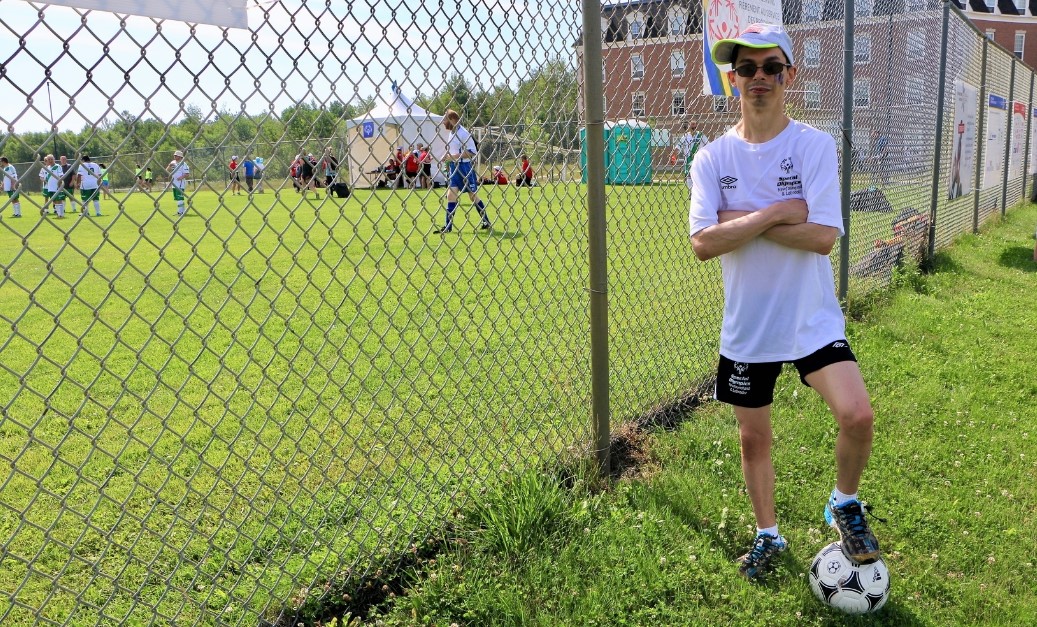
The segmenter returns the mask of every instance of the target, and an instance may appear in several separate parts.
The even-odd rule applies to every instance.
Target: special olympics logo
[[[745,374],[748,368],[748,364],[740,362],[736,362],[734,365],[734,368],[739,375]]]
[[[781,161],[780,167],[784,172],[789,173],[793,168],[793,163],[791,158],[786,158]]]
[[[711,41],[715,42],[722,39],[735,37],[739,32],[738,15],[736,5],[736,0],[711,0],[707,14],[707,24]]]

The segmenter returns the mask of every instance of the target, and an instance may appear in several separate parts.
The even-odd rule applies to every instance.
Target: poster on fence
[[[246,0],[179,0],[172,2],[165,0],[52,0],[48,3],[84,9],[94,9],[118,14],[143,16],[233,28],[248,28]]]
[[[726,73],[730,66],[726,64],[718,67],[713,61],[711,55],[712,45],[718,40],[735,37],[751,24],[757,23],[782,24],[782,0],[702,0],[702,15],[706,16],[703,31],[703,95],[714,95],[737,96],[737,91],[728,80]]]
[[[1001,185],[1003,179],[1004,157],[1007,116],[1007,100],[1003,97],[991,93],[988,99],[986,137],[986,144],[984,150],[984,176],[982,189],[987,189]]]
[[[954,105],[952,156],[948,196],[950,200],[971,192],[975,160],[978,91],[976,87],[956,79],[954,87],[955,100]]]
[[[1030,127],[1031,131],[1030,147],[1031,151],[1029,163],[1029,174],[1037,174],[1037,108],[1034,108],[1031,114],[1032,118]]]
[[[1027,102],[1012,102],[1012,113],[1010,147],[1009,170],[1009,179],[1015,179],[1023,175],[1023,155],[1025,150],[1026,130],[1026,112],[1028,108]]]

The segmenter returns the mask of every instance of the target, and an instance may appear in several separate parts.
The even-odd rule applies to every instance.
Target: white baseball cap
[[[791,66],[795,63],[792,51],[792,42],[784,28],[778,25],[757,23],[747,26],[738,37],[729,39],[721,39],[712,46],[711,52],[714,62],[718,64],[731,64],[734,60],[734,53],[738,45],[756,49],[781,48]]]
[[[182,158],[184,156],[182,152],[183,151],[178,150],[173,153],[174,158],[175,157],[180,157]]]
[[[232,155],[232,160],[237,160],[239,156],[235,155],[233,157]]]

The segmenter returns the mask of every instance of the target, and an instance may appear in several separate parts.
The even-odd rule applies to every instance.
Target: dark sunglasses
[[[771,76],[780,74],[787,68],[792,68],[791,64],[782,63],[778,61],[769,61],[760,66],[750,63],[739,65],[734,68],[734,72],[741,77],[749,78],[754,77],[758,69],[762,69],[765,75]]]

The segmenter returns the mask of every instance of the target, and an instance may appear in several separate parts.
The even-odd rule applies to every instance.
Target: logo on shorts
[[[725,176],[720,179],[721,185],[722,183],[721,189],[735,189],[737,185],[734,185],[738,179],[734,177],[730,176]]]
[[[736,362],[733,366],[736,372],[740,375],[744,374],[748,369],[748,364],[740,362]]]
[[[836,341],[838,342],[834,342],[831,346],[831,348],[842,348],[847,347],[847,343],[840,341]]]

